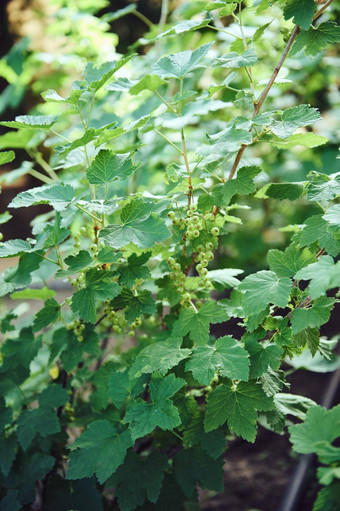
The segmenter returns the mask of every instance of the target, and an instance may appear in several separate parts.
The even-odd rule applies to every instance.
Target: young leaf
[[[213,65],[220,67],[231,68],[236,69],[244,67],[251,66],[257,61],[256,53],[254,49],[249,49],[240,55],[235,52],[231,52],[221,57],[216,59]]]
[[[250,340],[245,342],[245,347],[250,355],[250,378],[255,379],[261,376],[268,371],[268,367],[275,371],[279,369],[283,353],[283,350],[278,346],[276,344],[260,343],[255,340]]]
[[[340,260],[335,265],[332,257],[327,255],[320,256],[317,262],[309,265],[301,270],[295,275],[295,279],[300,280],[311,280],[309,287],[309,291],[312,299],[314,299],[325,294],[327,290],[340,286]]]
[[[276,249],[269,250],[267,257],[268,262],[271,270],[276,273],[280,277],[292,277],[300,270],[306,266],[314,262],[315,258],[311,252],[306,248],[302,250],[293,245],[287,247],[284,252]]]
[[[125,246],[131,242],[142,249],[146,248],[153,247],[155,243],[163,241],[168,238],[171,234],[164,221],[152,213],[153,207],[141,199],[134,199],[123,208],[121,214],[121,224],[107,226],[100,231],[100,238],[107,244],[113,248],[120,248]]]
[[[234,379],[247,381],[249,376],[249,355],[245,349],[236,341],[230,336],[224,336],[217,340],[215,346],[202,346],[195,348],[189,362],[186,363],[186,370],[192,372],[195,379],[202,385],[209,385],[209,384],[217,371],[223,377]]]
[[[191,339],[197,344],[203,346],[207,343],[209,336],[209,325],[222,322],[227,321],[228,317],[223,308],[213,301],[209,301],[202,305],[202,306],[199,310],[195,310],[192,307],[182,310],[177,321],[175,321],[172,333],[175,337],[183,337],[189,333]]]
[[[340,226],[340,204],[336,204],[327,209],[326,213],[322,217],[328,224],[336,226]]]
[[[189,349],[180,349],[182,339],[172,339],[172,338],[165,341],[152,344],[143,349],[137,356],[130,370],[130,375],[136,378],[137,377],[144,373],[151,373],[158,371],[161,375],[165,375],[171,368],[178,365],[180,361],[188,358],[191,352]]]
[[[135,54],[131,54],[123,57],[117,61],[110,61],[104,63],[98,67],[94,66],[93,62],[89,62],[86,67],[84,73],[85,80],[89,89],[94,93],[96,93],[114,74],[117,71],[136,55]]]
[[[21,300],[30,299],[47,300],[46,299],[54,297],[57,293],[53,290],[48,288],[49,287],[43,286],[45,287],[38,289],[32,288],[27,288],[23,290],[14,292],[10,296],[11,299],[17,299]]]
[[[29,243],[20,239],[13,239],[15,240],[10,240],[4,243],[0,243],[0,258],[4,258],[16,256],[24,254],[33,250]]]
[[[75,194],[73,187],[70,185],[57,184],[55,185],[50,185],[38,187],[27,191],[21,192],[15,197],[9,205],[9,207],[14,208],[28,207],[32,205],[41,204],[49,204],[57,211],[62,211],[73,201]]]
[[[271,183],[258,192],[256,196],[263,198],[264,196],[280,200],[284,200],[287,199],[293,201],[297,199],[303,195],[304,191],[303,185],[295,183]]]
[[[17,439],[15,435],[16,434],[12,434],[8,437],[0,436],[0,467],[1,471],[5,477],[9,474],[15,457],[17,446]]]
[[[282,115],[280,121],[275,121],[271,124],[270,128],[272,132],[280,138],[286,139],[296,131],[300,127],[308,126],[321,119],[321,117],[317,109],[313,108],[305,104],[292,107],[284,111]]]
[[[0,165],[4,165],[3,164],[9,163],[14,160],[15,156],[15,155],[14,151],[7,151],[3,152],[0,152]]]
[[[86,171],[87,178],[90,184],[106,184],[116,179],[123,180],[129,177],[138,167],[134,165],[128,154],[122,154],[118,155],[107,149],[101,149]]]
[[[150,398],[151,402],[147,403],[140,399],[131,402],[128,407],[124,420],[125,423],[130,423],[129,427],[133,439],[135,440],[152,432],[157,426],[164,430],[172,429],[180,425],[181,421],[178,411],[170,399],[175,394],[186,384],[185,380],[175,377],[173,373],[161,379],[152,379],[149,386],[150,390]]]
[[[333,200],[336,196],[340,195],[340,173],[330,176],[323,174],[315,174],[311,176],[312,180],[307,186],[307,199],[313,201],[329,201]]]
[[[129,93],[132,95],[136,95],[145,90],[154,91],[162,85],[166,83],[166,81],[156,75],[149,75],[149,74],[142,77],[137,83],[130,88]]]
[[[70,400],[67,390],[58,384],[51,384],[43,390],[38,399],[40,406],[46,408],[57,408],[63,405]]]
[[[156,303],[150,291],[146,290],[141,290],[136,295],[133,291],[123,287],[123,290],[119,296],[113,300],[113,306],[116,308],[125,308],[125,315],[128,321],[132,322],[139,316],[142,314],[155,314],[156,310]]]
[[[176,35],[196,30],[206,27],[209,23],[211,19],[206,19],[202,21],[200,20],[187,20],[181,21],[175,25],[171,28],[161,33],[161,34],[157,35],[156,39],[160,39],[167,36],[172,35]]]
[[[135,284],[136,279],[141,279],[145,280],[151,276],[150,272],[148,268],[144,266],[150,258],[152,252],[145,252],[139,256],[133,254],[128,257],[126,266],[121,265],[118,269],[118,273],[120,274],[120,282],[121,284],[130,288]]]
[[[231,198],[237,193],[241,195],[248,195],[256,191],[256,187],[254,183],[254,178],[261,172],[261,168],[254,166],[246,166],[248,167],[243,167],[238,170],[236,178],[228,181],[224,184],[222,194],[223,192],[223,205],[226,206],[230,203]]]
[[[21,115],[15,117],[15,121],[4,121],[0,122],[0,125],[11,128],[31,128],[38,129],[49,128],[58,121],[58,117],[54,115],[42,115],[38,116],[34,115]]]
[[[327,463],[332,462],[332,452],[336,456],[340,456],[340,449],[331,445],[335,439],[340,436],[340,404],[329,410],[319,406],[313,406],[307,411],[306,418],[304,423],[295,425],[289,427],[290,439],[296,452],[305,454],[314,452],[321,458],[329,458],[331,459],[323,462]]]
[[[313,18],[315,10],[316,5],[314,0],[301,0],[297,3],[296,0],[287,0],[285,4],[284,11],[284,16],[286,20],[294,17],[294,23],[300,26],[304,30],[308,30]]]
[[[167,457],[163,453],[155,452],[151,453],[148,457],[142,457],[131,450],[127,455],[124,464],[120,466],[116,472],[110,480],[110,484],[115,485],[115,495],[118,501],[119,507],[122,511],[131,511],[144,504],[146,500],[153,503],[157,502],[161,488],[165,470],[168,463]]]
[[[88,251],[84,250],[80,250],[77,255],[71,255],[67,257],[64,261],[70,267],[65,270],[59,270],[56,275],[57,278],[64,278],[65,276],[69,276],[74,274],[85,268],[91,264],[94,261]]]
[[[331,311],[334,305],[334,299],[326,297],[321,297],[316,299],[311,308],[297,308],[292,311],[291,321],[293,333],[294,335],[300,332],[308,327],[312,328],[317,327],[319,328],[322,324],[326,323],[329,319]]]
[[[119,433],[113,424],[106,419],[94,421],[90,424],[85,432],[80,435],[70,447],[72,450],[69,456],[69,464],[66,479],[80,479],[96,475],[100,484],[103,484],[117,469],[124,461],[126,455],[127,449],[133,446],[133,442],[127,429]]]
[[[207,43],[193,51],[189,50],[166,56],[157,61],[153,68],[153,73],[163,78],[167,78],[171,77],[178,78],[183,78],[188,73],[195,68],[202,59],[208,52],[213,44],[211,43]]]
[[[221,385],[212,390],[207,399],[206,415],[204,424],[206,432],[212,431],[227,421],[230,431],[251,442],[255,442],[256,430],[257,411],[268,411],[274,409],[273,400],[266,396],[261,386],[253,382],[245,383],[241,382],[236,386],[231,388],[226,385]]]
[[[304,50],[305,54],[315,56],[325,48],[328,43],[335,43],[340,41],[340,27],[334,21],[327,21],[320,24],[316,29],[313,26],[306,31],[302,30],[296,39],[290,54],[294,55],[301,50]]]
[[[44,306],[36,315],[33,322],[33,332],[37,332],[42,329],[46,327],[51,323],[58,321],[60,314],[60,307],[58,303],[54,298],[48,298],[45,303]]]
[[[333,256],[337,256],[340,250],[340,241],[335,238],[329,228],[327,222],[323,219],[321,214],[319,215],[310,216],[305,222],[305,225],[299,237],[299,243],[301,247],[309,246],[318,241],[319,248],[324,248],[329,254]]]
[[[246,315],[250,315],[255,314],[263,310],[270,303],[282,308],[287,306],[292,283],[290,278],[284,277],[278,277],[274,272],[264,270],[248,276],[242,281],[238,288],[241,291],[245,291],[243,302],[243,307]]]

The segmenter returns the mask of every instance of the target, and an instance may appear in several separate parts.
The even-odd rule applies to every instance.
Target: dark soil
[[[298,460],[298,456],[291,451],[288,433],[278,435],[260,427],[255,445],[238,439],[230,445],[225,457],[224,476],[225,489],[224,493],[213,496],[207,492],[201,492],[201,508],[207,511],[277,511],[289,486],[290,480]],[[291,375],[288,380],[291,384],[291,392],[309,397],[320,404],[328,384],[331,374],[320,374],[304,371],[300,371]],[[310,472],[310,477],[296,511],[311,511],[319,488],[315,476],[315,467],[313,463]]]

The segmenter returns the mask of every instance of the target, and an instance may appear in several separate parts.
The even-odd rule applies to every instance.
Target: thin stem
[[[187,153],[186,143],[185,139],[184,130],[182,127],[181,132],[182,146],[183,150],[182,152],[187,172],[188,172],[188,208],[190,208],[192,197],[192,195],[193,189],[191,176],[192,172],[190,169]]]
[[[65,137],[59,133],[58,133],[51,128],[49,128],[49,131],[56,136],[59,137],[69,143],[71,143],[71,140]]]
[[[34,169],[32,169],[28,171],[28,175],[29,174],[43,182],[49,185],[54,183],[55,181],[52,179],[39,172]]]
[[[252,117],[253,118],[258,114],[279,72],[296,38],[299,34],[301,29],[298,25],[296,25],[278,62],[270,78],[259,99],[255,104],[254,111]],[[236,155],[235,160],[229,175],[228,180],[232,179],[235,174],[236,170],[245,150],[246,146],[243,144]],[[314,16],[312,21],[317,20],[322,14],[335,0],[328,0],[317,12]]]
[[[242,38],[224,29],[212,26],[213,25],[207,25],[206,29],[207,28],[209,28],[216,31],[223,32],[239,40],[242,40]]]
[[[97,217],[88,211],[83,208],[83,207],[78,204],[74,204],[76,207],[84,213],[91,217],[92,218],[97,222],[100,221]]]
[[[194,310],[197,315],[198,311],[195,305],[191,300],[190,303]]]
[[[27,148],[27,153],[42,167],[49,176],[53,182],[58,181],[60,180],[55,172],[50,166],[42,157],[40,153],[31,151]]]
[[[248,47],[247,40],[244,33],[242,18],[242,14],[241,3],[239,5],[239,24],[243,42],[244,49],[248,51]],[[251,90],[255,101],[255,92],[254,83],[252,75],[252,71],[251,66],[245,68],[250,81],[250,84]]]
[[[177,115],[178,115],[177,111],[163,98],[157,90],[154,91],[159,98],[170,111]]]
[[[56,254],[58,263],[61,268],[64,269],[64,265],[63,260],[61,256],[59,245],[55,245]]]
[[[145,16],[138,11],[137,10],[133,10],[131,13],[135,15],[137,17],[142,21],[151,29],[154,27],[154,24]]]
[[[154,127],[154,131],[170,144],[175,149],[183,156],[183,153],[181,149],[177,146],[167,137],[155,128]]]
[[[51,258],[48,257],[39,253],[39,251],[34,253],[36,254],[43,259],[44,259],[59,266],[60,266],[59,262],[51,259]]]

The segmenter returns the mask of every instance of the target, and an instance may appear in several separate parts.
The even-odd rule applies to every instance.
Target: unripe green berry
[[[213,227],[211,230],[211,234],[214,236],[218,236],[219,234],[219,228],[217,227]]]
[[[207,244],[206,242],[206,249],[211,251],[214,247],[213,243],[212,242],[208,242]]]
[[[197,205],[196,204],[192,204],[190,209],[192,209],[190,210],[194,212],[197,211]]]
[[[86,234],[87,230],[86,231],[86,226],[85,228],[84,226],[80,228],[80,233],[82,234]]]
[[[196,266],[196,270],[199,274],[202,270],[203,268],[203,265],[201,264],[197,264]]]
[[[89,247],[92,252],[97,252],[98,248],[96,244],[91,244],[90,247]]]
[[[135,335],[135,331],[134,330],[130,330],[128,333],[128,334],[130,337],[134,337]]]
[[[205,268],[204,267],[200,273],[201,276],[206,276],[208,274],[208,270]]]
[[[209,250],[206,254],[206,258],[208,261],[212,261],[214,258],[214,254],[210,251]]]
[[[175,219],[175,212],[171,211],[170,210],[167,214],[168,218],[173,219],[171,220]]]
[[[193,233],[193,237],[195,237],[195,238],[199,236],[200,232],[199,234],[199,230],[195,230]]]
[[[4,240],[3,239],[3,233],[0,233],[0,241]]]

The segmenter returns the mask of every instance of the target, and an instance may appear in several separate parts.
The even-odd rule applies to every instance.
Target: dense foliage
[[[17,265],[2,272],[0,294],[15,299],[44,301],[38,311],[26,315],[23,304],[1,314],[0,478],[2,495],[0,509],[15,511],[26,505],[45,510],[132,509],[185,510],[197,503],[197,487],[223,492],[223,457],[229,439],[236,435],[249,442],[255,442],[258,423],[279,433],[285,429],[288,414],[307,421],[290,429],[292,441],[298,452],[317,452],[321,460],[339,462],[338,449],[328,445],[338,436],[338,407],[328,412],[300,396],[289,394],[283,362],[306,352],[331,361],[335,342],[320,337],[319,328],[327,322],[337,300],[334,290],[340,285],[340,204],[340,174],[332,140],[324,154],[319,149],[329,141],[314,128],[322,120],[319,110],[306,98],[305,81],[314,62],[326,68],[316,81],[334,83],[332,56],[324,57],[324,51],[340,40],[340,27],[335,24],[336,8],[331,1],[317,5],[314,0],[237,2],[213,0],[183,3],[173,12],[170,24],[157,26],[148,22],[148,32],[124,55],[109,59],[106,47],[102,59],[95,36],[90,56],[75,34],[69,60],[74,63],[86,56],[89,64],[67,92],[69,72],[61,74],[58,91],[50,88],[42,94],[45,103],[31,113],[0,124],[11,129],[1,138],[0,164],[12,162],[15,148],[24,148],[32,159],[4,177],[4,181],[29,173],[43,184],[18,194],[8,206],[11,210],[49,204],[50,210],[34,219],[31,239],[9,239],[0,245],[0,258],[19,257]],[[102,41],[111,41],[106,23],[136,10],[135,4],[100,20],[88,12],[84,19],[94,19]],[[332,490],[319,496],[315,509],[320,509],[320,498],[339,496],[339,469],[333,467],[331,473],[319,472]],[[321,444],[312,432],[325,415],[326,424]],[[55,27],[64,26],[65,9],[56,13]],[[56,278],[65,284],[63,298],[54,290]],[[0,216],[3,224],[12,217],[6,212]],[[28,58],[31,63],[42,57],[35,53]],[[50,150],[49,162],[41,154]],[[10,59],[4,65],[9,75]]]

